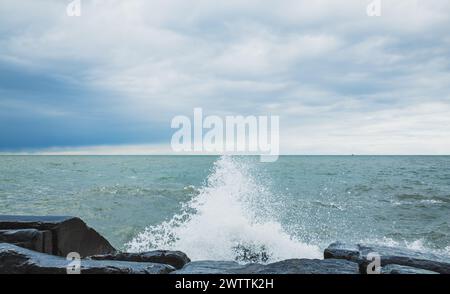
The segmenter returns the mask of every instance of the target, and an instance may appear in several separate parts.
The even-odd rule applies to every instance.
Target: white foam
[[[271,206],[277,199],[260,183],[251,175],[249,163],[229,156],[224,156],[217,161],[212,172],[208,177],[206,185],[198,190],[198,195],[186,204],[181,213],[176,215],[171,220],[147,228],[126,245],[127,249],[132,252],[138,252],[155,249],[168,249],[184,251],[192,260],[228,260],[269,262],[290,258],[322,258],[319,247],[303,243],[288,234],[276,219],[277,209]]]
[[[412,241],[405,241],[407,240],[400,241],[392,239],[393,238],[384,237],[380,239],[369,239],[361,240],[361,243],[366,244],[374,244],[386,246],[391,247],[397,247],[404,248],[420,252],[432,253],[450,257],[450,246],[445,248],[441,249],[430,248],[423,239],[419,239]]]

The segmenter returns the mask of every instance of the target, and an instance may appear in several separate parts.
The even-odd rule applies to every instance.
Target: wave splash
[[[274,206],[276,199],[271,193],[252,176],[249,163],[230,156],[223,156],[216,161],[212,172],[208,177],[205,185],[198,190],[198,194],[183,206],[182,211],[171,219],[155,226],[148,227],[125,245],[127,250],[131,252],[139,252],[157,249],[165,249],[180,250],[184,252],[193,260],[234,260],[240,262],[257,262],[266,263],[291,258],[321,258],[321,252],[318,246],[305,244],[288,234],[276,219],[277,210]]]

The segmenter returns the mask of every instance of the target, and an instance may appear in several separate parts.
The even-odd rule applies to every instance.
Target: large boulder
[[[53,249],[52,240],[52,236],[51,231],[45,230],[41,231],[34,229],[19,229],[15,230],[14,229],[10,230],[0,230],[0,242],[4,242],[9,243],[29,249],[36,251],[45,253],[52,254]]]
[[[43,232],[47,231],[51,232],[52,244],[51,253],[55,255],[64,256],[71,252],[77,252],[82,257],[99,254],[109,254],[117,252],[108,241],[93,229],[89,227],[80,219],[76,217],[64,216],[29,216],[7,215],[0,215],[0,230],[34,229]],[[6,241],[7,242],[20,245],[20,242]],[[47,252],[46,248],[43,252]]]
[[[246,267],[233,261],[212,261],[206,260],[208,261],[194,261],[186,264],[182,269],[172,272],[174,274],[220,274],[231,273],[235,271],[241,270]],[[261,266],[257,264],[254,266],[258,267]]]
[[[168,264],[172,266],[177,269],[181,269],[186,263],[190,262],[190,260],[186,254],[180,251],[157,250],[151,251],[139,253],[125,253],[121,252],[113,254],[88,256],[88,259],[97,260],[118,260],[122,261],[145,262],[150,262]]]
[[[361,273],[367,273],[367,267],[373,260],[369,254],[380,256],[380,263],[382,267],[387,265],[394,264],[432,271],[444,274],[450,274],[450,257],[411,250],[410,249],[376,245],[348,244],[339,242],[335,242],[325,249],[324,254],[325,259],[331,258],[336,259],[344,259],[356,262],[359,264]]]
[[[30,250],[7,243],[0,243],[0,274],[67,274],[67,267],[72,268],[71,261],[59,256],[50,255]],[[133,262],[109,260],[88,260],[82,259],[80,262],[80,274],[165,274],[175,270],[172,266],[158,263],[142,262]]]
[[[269,264],[265,266],[261,269],[253,273],[256,274],[359,274],[358,264],[350,261],[345,260],[333,259],[322,260],[316,259],[289,259]]]
[[[399,265],[395,264],[390,264],[381,268],[380,274],[385,274],[439,274],[439,273],[427,270],[412,267]]]
[[[320,260],[316,259],[312,260],[308,259],[290,259],[264,265],[254,263],[243,265],[230,261],[196,261],[188,263],[180,270],[172,272],[174,274],[359,274],[358,264],[350,261],[329,259],[327,260]]]

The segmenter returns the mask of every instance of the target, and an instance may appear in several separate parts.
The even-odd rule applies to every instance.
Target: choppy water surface
[[[0,156],[0,214],[78,215],[104,235],[118,248],[134,251],[140,251],[155,248],[171,248],[185,251],[193,259],[234,259],[240,261],[270,261],[293,257],[321,257],[321,250],[335,240],[354,242],[372,242],[402,246],[448,254],[450,250],[450,157],[444,156],[282,156],[276,163],[259,163],[256,157],[170,156]]]

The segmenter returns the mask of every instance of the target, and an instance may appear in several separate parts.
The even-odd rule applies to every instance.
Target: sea
[[[254,156],[78,156],[2,155],[0,159],[0,214],[49,215],[67,215],[79,217],[104,236],[118,249],[131,252],[138,252],[156,249],[182,250],[193,260],[235,260],[242,263],[251,262],[265,263],[291,258],[322,258],[324,248],[335,241],[396,246],[429,252],[450,255],[450,156],[281,156],[276,162],[264,163]]]

